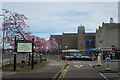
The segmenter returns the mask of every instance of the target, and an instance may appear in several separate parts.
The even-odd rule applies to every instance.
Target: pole
[[[31,69],[34,69],[34,37],[32,40],[32,59],[31,64],[32,62],[31,66]]]
[[[14,66],[13,67],[15,72],[16,68],[16,58],[17,46],[16,39],[16,35],[15,37],[15,43],[14,54]]]
[[[30,52],[29,55],[29,61],[28,65],[30,65]]]
[[[31,64],[32,62],[31,69],[34,69],[34,54],[32,52],[32,60]]]
[[[16,51],[14,54],[14,72],[16,69]]]

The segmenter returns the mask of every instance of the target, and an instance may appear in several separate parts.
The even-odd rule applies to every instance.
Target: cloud
[[[103,2],[99,3],[91,2],[82,2],[64,3],[56,3],[58,2],[51,3],[47,2],[49,3],[39,2],[41,3],[35,2],[23,2],[15,3],[17,2],[5,3],[7,2],[3,3],[3,8],[5,8],[11,11],[16,11],[14,12],[22,13],[29,18],[26,22],[27,22],[27,24],[31,26],[29,30],[30,30],[37,35],[41,36],[42,37],[46,37],[47,39],[49,38],[49,34],[52,34],[66,32],[77,32],[77,26],[79,26],[81,24],[85,26],[87,32],[95,32],[96,28],[98,28],[101,23],[104,22],[109,22],[109,18],[112,16],[116,23],[118,19],[117,16],[118,18],[118,3],[116,2],[109,2],[107,3]]]
[[[2,2],[118,2],[120,0],[16,0],[18,1],[14,0],[2,0]]]

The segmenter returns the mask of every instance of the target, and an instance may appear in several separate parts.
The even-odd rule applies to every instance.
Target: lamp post
[[[3,65],[3,59],[4,47],[4,42],[5,30],[5,26],[3,26],[3,44],[2,55],[2,67]],[[0,15],[0,16],[4,16],[4,24],[5,22],[5,15],[1,14]]]

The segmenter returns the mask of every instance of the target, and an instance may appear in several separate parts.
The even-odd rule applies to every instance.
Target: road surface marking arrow
[[[77,66],[79,65],[73,65],[78,68],[79,68],[83,66],[84,65]]]

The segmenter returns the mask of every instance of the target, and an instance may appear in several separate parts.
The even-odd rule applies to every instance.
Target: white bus
[[[67,50],[62,50],[61,53],[61,58],[64,60],[90,60],[91,62],[92,58],[87,54],[86,54],[85,50],[80,50],[71,49]]]

